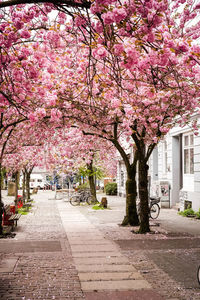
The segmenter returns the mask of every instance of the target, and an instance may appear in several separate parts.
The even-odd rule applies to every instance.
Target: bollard
[[[102,197],[101,202],[101,206],[105,208],[107,208],[107,198],[106,197]]]

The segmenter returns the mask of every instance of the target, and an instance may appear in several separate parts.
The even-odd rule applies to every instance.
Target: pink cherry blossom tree
[[[52,53],[55,59],[62,53],[62,59],[55,64],[49,66],[48,77],[52,99],[51,103],[43,103],[41,98],[38,114],[51,116],[51,120],[64,126],[67,119],[73,125],[82,127],[85,135],[94,135],[111,142],[118,149],[125,163],[128,175],[127,188],[127,212],[123,223],[138,224],[135,201],[137,192],[135,178],[136,164],[139,160],[139,193],[142,203],[140,232],[149,231],[148,210],[147,174],[148,168],[147,162],[156,144],[177,121],[184,125],[198,105],[199,89],[199,47],[195,41],[198,37],[199,21],[194,24],[190,21],[194,19],[199,11],[200,7],[189,1],[175,1],[171,4],[167,1],[147,1],[136,3],[132,0],[123,3],[116,1],[99,0],[92,3],[90,10],[80,10],[76,8],[64,9],[73,22],[66,24],[62,14],[60,14],[64,30],[60,27],[47,35],[45,30],[41,32],[41,39],[48,38],[56,52]],[[134,159],[131,163],[123,143],[124,139],[130,139],[135,151]],[[11,30],[11,34],[8,39],[9,47],[15,43],[17,34]],[[30,38],[30,34],[24,33],[18,20],[17,24],[22,38]],[[44,23],[52,6],[44,5]],[[67,52],[60,51],[62,43],[60,37],[67,42]],[[6,31],[10,24],[2,24],[1,29],[5,34],[4,44],[7,40]],[[29,115],[32,122],[37,120],[37,114],[35,110]],[[34,17],[40,15],[39,9],[33,5],[32,9]],[[8,96],[9,88],[4,98],[15,104]],[[15,11],[12,7],[13,22],[16,22]],[[35,77],[33,64],[29,75]],[[22,6],[28,18],[29,14],[26,6]],[[20,65],[17,76],[23,71]],[[19,98],[20,91],[14,94]],[[34,49],[39,49],[37,43]],[[36,30],[36,23],[32,22]],[[52,87],[56,88],[52,94]],[[17,14],[18,19],[23,19]],[[43,23],[39,26],[44,28]]]
[[[46,155],[47,164],[49,165],[52,170],[56,168],[63,172],[73,172],[77,173],[80,167],[84,168],[89,182],[90,190],[95,202],[97,200],[96,195],[96,189],[94,177],[97,170],[101,168],[105,173],[110,174],[114,174],[116,170],[113,165],[117,166],[116,165],[114,148],[106,142],[93,137],[88,137],[84,135],[80,129],[76,128],[66,128],[56,128],[56,132],[48,141],[48,149]]]
[[[113,7],[106,12],[101,5],[92,9],[98,10],[99,19],[90,30],[89,35],[87,28],[90,20],[85,15],[77,16],[76,21],[84,34],[79,38],[86,46],[80,46],[81,51],[76,59],[76,65],[66,71],[60,98],[64,104],[61,109],[66,118],[71,117],[76,123],[83,124],[85,135],[94,135],[110,141],[114,144],[122,156],[126,166],[128,175],[127,194],[132,200],[126,203],[134,203],[126,206],[131,207],[131,213],[127,213],[124,223],[138,224],[138,220],[135,208],[136,189],[135,178],[136,164],[139,160],[139,194],[141,202],[141,217],[140,232],[150,231],[148,217],[149,210],[148,205],[148,160],[157,143],[169,130],[175,123],[186,124],[189,120],[191,115],[199,106],[199,60],[198,56],[199,46],[192,43],[190,39],[194,38],[193,27],[188,27],[188,22],[199,8],[190,6],[191,10],[184,10],[180,28],[175,13],[181,2],[177,2],[175,6],[168,6],[168,2],[159,2],[156,10],[152,10],[152,4],[145,10],[138,10],[136,16],[143,18],[141,24],[133,30],[133,21],[137,18],[132,14],[126,21],[126,26],[120,24],[130,8],[122,12],[118,6],[115,13]],[[132,139],[135,149],[134,160],[131,164],[120,140],[121,137]],[[88,57],[87,61],[83,63],[83,56]]]

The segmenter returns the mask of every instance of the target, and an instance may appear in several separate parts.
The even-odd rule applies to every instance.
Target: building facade
[[[182,210],[186,209],[188,207],[192,207],[196,212],[200,207],[200,130],[199,135],[195,135],[190,127],[186,127],[182,128],[178,127],[174,127],[168,134],[163,141],[160,142],[150,158],[150,167],[151,187],[150,192],[161,197],[161,203],[163,207],[172,207],[176,206]]]
[[[170,130],[170,131],[154,150],[149,161],[149,176],[150,196],[159,196],[161,199],[161,206],[169,208],[176,207],[183,210],[191,206],[196,211],[198,211],[200,207],[200,129],[198,135],[195,135],[190,127],[188,126],[181,128],[177,126]],[[126,170],[123,162],[119,157],[117,172],[118,194],[120,196],[125,196]],[[198,119],[198,125],[200,125],[200,116]],[[130,158],[131,156],[131,150],[130,152]]]

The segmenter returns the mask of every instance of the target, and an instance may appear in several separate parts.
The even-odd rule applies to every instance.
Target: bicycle
[[[158,197],[150,197],[149,200],[149,216],[151,219],[155,219],[158,218],[160,211],[160,206],[157,204],[160,202],[160,198]],[[140,218],[140,201],[137,206],[137,210],[139,218]]]
[[[86,204],[90,205],[91,204],[93,199],[91,194],[90,191],[84,190],[80,190],[70,197],[70,204],[74,206],[82,205],[86,205]]]
[[[200,286],[200,266],[199,264],[197,271],[197,280]]]

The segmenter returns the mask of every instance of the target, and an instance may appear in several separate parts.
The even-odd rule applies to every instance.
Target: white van
[[[45,181],[43,177],[41,176],[43,175],[37,174],[31,174],[30,181],[30,188],[39,188],[43,189],[45,185]]]

